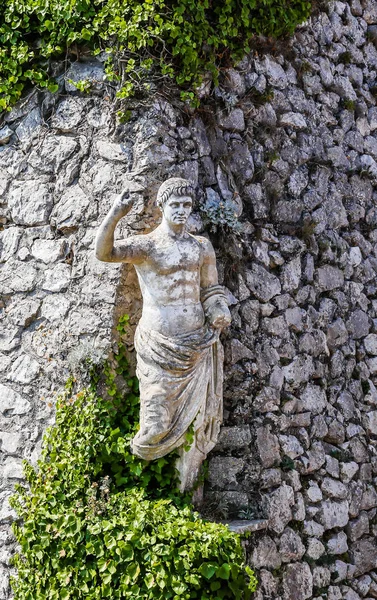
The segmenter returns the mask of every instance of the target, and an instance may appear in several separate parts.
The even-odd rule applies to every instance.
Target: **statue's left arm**
[[[211,242],[205,238],[199,238],[202,248],[202,263],[200,276],[201,298],[207,321],[214,327],[218,329],[222,329],[230,325],[231,317],[223,287],[218,284],[218,275],[216,265],[216,256]]]

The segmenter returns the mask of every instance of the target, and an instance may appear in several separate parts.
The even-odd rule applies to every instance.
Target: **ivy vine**
[[[9,109],[21,95],[25,87],[30,84],[46,87],[53,93],[60,87],[52,75],[52,62],[73,53],[80,54],[88,50],[94,53],[107,52],[107,79],[116,82],[120,99],[149,89],[151,80],[156,74],[173,79],[182,89],[182,98],[197,102],[196,89],[200,84],[205,73],[210,73],[216,82],[220,66],[229,59],[238,60],[249,50],[249,42],[256,34],[277,37],[291,34],[297,25],[310,16],[310,0],[194,0],[0,0],[0,109]]]
[[[75,393],[75,381],[71,378],[57,404],[55,425],[45,433],[42,455],[35,469],[25,461],[24,467],[27,484],[19,485],[11,503],[19,515],[13,529],[21,549],[13,560],[19,575],[12,580],[15,600],[99,600],[106,599],[159,600],[218,600],[230,598],[237,600],[249,598],[257,584],[252,570],[244,564],[243,551],[239,537],[222,524],[204,521],[193,510],[188,497],[178,493],[174,453],[153,462],[143,461],[130,453],[130,441],[138,426],[138,381],[130,376],[124,344],[120,344],[114,369],[107,362],[102,370],[92,366],[91,386]],[[101,398],[97,389],[104,377],[107,391]],[[125,315],[117,328],[123,332],[128,320]]]

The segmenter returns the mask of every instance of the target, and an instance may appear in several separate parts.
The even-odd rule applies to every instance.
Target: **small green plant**
[[[222,524],[206,522],[194,512],[188,498],[178,493],[174,453],[156,461],[145,462],[130,453],[130,441],[138,428],[138,381],[130,375],[124,345],[119,343],[115,369],[106,362],[100,375],[96,364],[93,381],[88,388],[75,393],[75,378],[70,378],[64,393],[56,404],[56,424],[45,433],[43,451],[36,470],[25,461],[24,466],[27,485],[19,485],[11,502],[19,515],[14,530],[20,549],[14,560],[19,576],[12,581],[15,600],[91,600],[114,599],[149,600],[182,599],[220,600],[224,598],[248,599],[257,585],[252,569],[245,567],[240,538]],[[100,378],[107,388],[106,398],[98,396],[97,385]],[[128,316],[120,318],[118,330],[122,335],[126,332]]]
[[[346,51],[340,54],[338,59],[339,63],[342,63],[346,65],[350,64],[352,61],[352,54],[348,51]]]
[[[350,111],[354,111],[356,107],[356,103],[354,100],[348,99],[344,99],[343,104],[343,105],[345,109]]]
[[[294,460],[288,456],[287,455],[283,455],[280,465],[280,467],[282,470],[287,472],[288,471],[294,470],[295,466]]]
[[[216,195],[212,197],[209,197],[201,204],[200,209],[204,222],[209,225],[212,231],[215,231],[219,228],[237,231],[240,227],[237,214],[237,207],[235,203],[230,200],[219,199]]]
[[[77,81],[71,80],[73,79],[67,79],[70,84],[74,85],[77,90],[83,93],[89,93],[91,90],[92,86],[92,82],[88,79],[81,80]]]
[[[277,0],[260,1],[248,0],[151,0],[0,0],[0,109],[8,109],[21,95],[25,87],[31,84],[57,92],[58,87],[51,75],[50,62],[61,57],[80,55],[80,48],[95,53],[105,50],[108,56],[106,71],[107,80],[117,83],[119,99],[146,92],[151,81],[158,85],[170,78],[181,87],[183,98],[197,105],[196,87],[201,83],[204,74],[211,74],[216,83],[218,76],[219,68],[231,58],[237,61],[250,49],[250,42],[255,34],[276,37],[292,34],[296,26],[309,16],[311,8],[310,0],[292,0],[283,4]]]

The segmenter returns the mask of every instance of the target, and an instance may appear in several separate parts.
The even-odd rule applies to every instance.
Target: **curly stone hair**
[[[166,202],[172,194],[176,194],[178,196],[190,196],[194,201],[195,197],[195,191],[193,186],[187,179],[181,178],[175,177],[177,178],[170,178],[163,182],[158,191],[156,200],[158,207],[162,210]]]

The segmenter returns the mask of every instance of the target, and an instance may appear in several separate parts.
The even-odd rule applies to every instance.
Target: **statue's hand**
[[[111,211],[114,217],[119,219],[123,217],[128,214],[131,209],[133,204],[133,200],[129,191],[126,187],[118,196],[114,202]]]
[[[219,306],[218,304],[213,306],[208,310],[207,317],[208,321],[213,328],[219,329],[223,329],[229,326],[231,322],[231,315],[229,310],[227,306]]]

